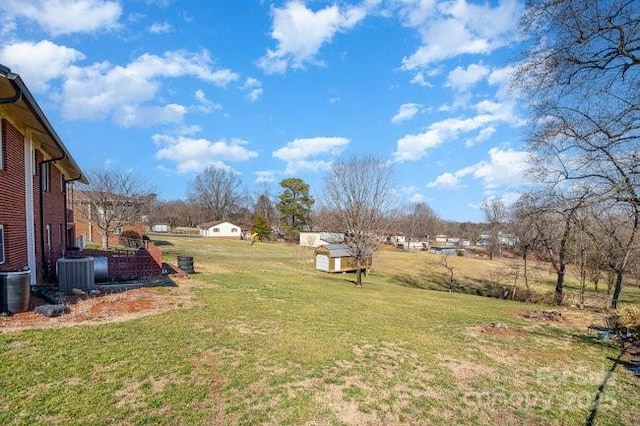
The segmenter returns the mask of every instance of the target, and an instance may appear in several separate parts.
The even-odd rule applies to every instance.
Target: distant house
[[[199,225],[199,230],[200,236],[209,237],[239,238],[240,239],[244,237],[242,227],[227,221],[212,221]]]
[[[159,223],[160,224],[155,224],[151,226],[151,230],[152,232],[161,233],[165,233],[170,232],[170,226],[169,224]]]
[[[69,244],[69,230],[72,225],[72,219],[66,205],[68,183],[74,181],[89,183],[19,75],[14,74],[6,67],[0,64],[0,273],[23,272],[29,275],[28,280],[31,285],[46,283],[55,278],[55,265]]]
[[[457,255],[460,253],[464,253],[464,249],[460,249],[455,247],[447,246],[439,246],[441,247],[435,246],[437,247],[431,247],[429,250],[430,253],[440,255]]]
[[[440,234],[435,236],[435,240],[436,242],[445,243],[447,242],[447,235],[443,234]]]
[[[409,241],[411,242],[406,242],[397,244],[397,247],[401,248],[408,251],[415,251],[428,250],[430,246],[430,242],[413,241]]]
[[[344,240],[344,234],[340,233],[326,232],[300,232],[300,240],[299,245],[305,247],[311,247],[315,248],[327,244],[333,244],[342,243]]]
[[[395,235],[388,237],[386,241],[390,244],[395,245],[399,247],[403,245],[406,241],[406,237],[403,235]]]
[[[317,247],[314,253],[316,269],[325,272],[352,272],[357,270],[356,260],[350,247],[345,244],[327,244],[323,246]],[[365,269],[371,268],[371,258],[366,261]]]

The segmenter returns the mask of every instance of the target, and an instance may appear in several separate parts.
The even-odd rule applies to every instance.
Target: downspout
[[[44,195],[45,191],[42,184],[42,179],[44,167],[49,163],[64,160],[67,156],[65,151],[63,149],[61,157],[52,158],[48,160],[44,160],[39,163],[40,169],[40,176],[39,195],[40,207],[39,211],[40,215],[40,222],[41,240],[40,238],[42,270],[44,276],[47,271],[47,257],[45,251],[45,226],[44,219],[45,221],[44,206]],[[52,187],[51,176],[49,172],[49,181],[48,181],[50,188]],[[66,221],[66,203],[64,207],[65,223]],[[49,278],[48,274],[46,278]]]

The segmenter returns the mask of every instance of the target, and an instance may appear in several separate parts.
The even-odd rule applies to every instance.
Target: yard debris
[[[545,321],[562,321],[563,319],[562,313],[558,311],[530,311],[523,314],[523,318]]]
[[[492,322],[491,325],[494,328],[502,328],[506,329],[509,327],[505,324],[500,322]]]
[[[41,315],[49,317],[56,317],[70,313],[70,308],[68,305],[60,304],[49,304],[47,305],[40,305],[35,308],[35,312]]]
[[[86,296],[87,294],[84,290],[76,288],[72,288],[71,291],[72,294],[75,295],[82,296]]]

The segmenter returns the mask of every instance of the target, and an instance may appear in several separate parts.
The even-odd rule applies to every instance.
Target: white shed
[[[171,232],[170,231],[170,225],[168,224],[163,223],[159,223],[157,224],[153,224],[151,228],[152,232],[163,233]]]
[[[214,221],[199,225],[199,231],[201,236],[210,237],[223,237],[230,238],[228,237],[242,238],[242,231],[241,227],[230,222],[226,221]]]

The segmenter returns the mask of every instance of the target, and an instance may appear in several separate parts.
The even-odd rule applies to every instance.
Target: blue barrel
[[[0,272],[0,313],[7,313],[12,314],[29,310],[30,296],[30,270],[16,272]]]

